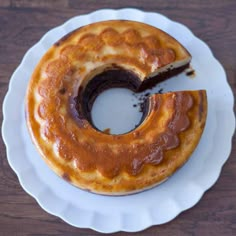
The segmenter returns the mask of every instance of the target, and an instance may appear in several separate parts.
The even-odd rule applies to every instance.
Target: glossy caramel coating
[[[149,109],[146,117],[140,126],[127,134],[117,135],[109,135],[94,129],[90,123],[79,114],[76,118],[71,112],[75,106],[74,99],[94,75],[115,64],[134,72],[142,81],[156,73],[162,68],[169,64],[183,60],[188,61],[190,57],[188,53],[176,40],[156,28],[140,23],[128,21],[109,21],[97,23],[80,28],[64,38],[51,47],[41,60],[35,70],[30,81],[26,98],[26,111],[27,123],[33,140],[38,150],[49,165],[57,174],[78,187],[98,193],[113,195],[120,195],[139,191],[158,184],[170,176],[188,159],[198,143],[205,125],[207,109],[206,91],[186,91],[152,95],[149,99]]]

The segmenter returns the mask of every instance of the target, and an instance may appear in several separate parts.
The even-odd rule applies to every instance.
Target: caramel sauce
[[[98,131],[91,126],[81,105],[77,100],[81,98],[82,91],[75,93],[75,88],[83,88],[82,80],[88,68],[82,70],[80,65],[84,65],[87,61],[92,62],[101,62],[114,61],[120,64],[127,64],[138,68],[145,74],[149,74],[157,69],[174,61],[178,56],[175,51],[171,48],[163,46],[163,43],[154,35],[143,35],[135,29],[128,29],[122,32],[115,31],[109,27],[98,34],[88,33],[84,33],[78,40],[76,45],[62,47],[65,42],[70,38],[70,35],[55,44],[55,47],[60,47],[60,54],[58,59],[48,62],[47,66],[44,70],[46,77],[41,83],[38,89],[38,93],[42,98],[42,103],[47,105],[42,105],[39,110],[41,118],[45,121],[41,128],[43,134],[47,140],[54,144],[56,155],[68,162],[73,162],[73,167],[85,171],[92,171],[96,169],[104,176],[110,178],[117,176],[122,171],[134,176],[138,175],[146,164],[158,165],[164,160],[166,151],[174,149],[180,145],[178,134],[189,128],[190,122],[188,116],[188,111],[192,108],[193,102],[191,95],[184,92],[151,96],[148,113],[142,124],[133,131],[122,135],[108,135]],[[113,45],[114,40],[110,40],[111,35],[117,38],[117,44],[119,46],[114,54],[103,54],[103,49]],[[76,71],[72,64],[79,61]],[[159,132],[155,127],[161,127]],[[159,117],[165,117],[161,121]],[[66,113],[62,114],[63,109]]]

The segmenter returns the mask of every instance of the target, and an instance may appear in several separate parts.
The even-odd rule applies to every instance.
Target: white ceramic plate
[[[224,70],[218,61],[214,58],[210,49],[204,42],[194,36],[190,30],[181,24],[174,22],[160,14],[154,13],[148,13],[133,9],[110,10],[106,9],[94,12],[90,14],[74,17],[62,25],[49,31],[42,39],[27,52],[19,66],[14,73],[10,81],[9,90],[5,98],[3,108],[4,119],[2,129],[3,138],[7,147],[7,155],[10,165],[16,173],[23,188],[36,199],[40,206],[48,212],[61,218],[68,223],[77,227],[88,228],[107,233],[118,231],[139,231],[151,226],[165,223],[173,219],[181,212],[191,207],[197,203],[205,191],[213,185],[219,176],[222,167],[229,155],[231,148],[231,141],[235,126],[235,119],[233,111],[233,94],[228,84]],[[159,186],[148,191],[133,195],[120,197],[111,197],[96,195],[77,189],[54,174],[42,160],[32,143],[27,130],[24,114],[24,101],[27,84],[35,66],[41,57],[52,44],[64,35],[78,27],[93,22],[110,19],[129,19],[144,22],[160,28],[176,38],[189,50],[193,57],[192,65],[196,72],[196,76],[193,80],[182,74],[173,79],[166,81],[154,89],[158,90],[161,86],[165,90],[206,89],[208,95],[209,107],[206,127],[199,145],[186,165],[182,168],[167,181]]]

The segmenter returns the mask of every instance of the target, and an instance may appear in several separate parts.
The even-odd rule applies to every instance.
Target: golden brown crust
[[[182,61],[188,62],[191,58],[189,54],[175,39],[155,28],[141,23],[126,21],[106,21],[80,28],[56,43],[44,56],[39,63],[34,72],[27,91],[26,106],[27,123],[33,140],[44,159],[56,173],[80,188],[103,194],[125,194],[142,190],[155,185],[168,177],[187,160],[197,145],[202,133],[205,124],[207,109],[206,91],[194,91],[176,92],[151,96],[148,115],[141,125],[135,130],[129,133],[121,135],[108,135],[95,130],[88,121],[81,119],[76,121],[69,111],[74,104],[70,101],[78,95],[78,89],[85,86],[95,74],[114,63],[134,72],[139,76],[140,80],[144,80],[165,66]]]

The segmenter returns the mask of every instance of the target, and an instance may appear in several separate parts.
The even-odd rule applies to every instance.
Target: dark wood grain
[[[184,24],[209,45],[217,59],[221,62],[226,71],[229,82],[235,95],[236,88],[236,1],[232,0],[186,1],[164,1],[142,0],[130,1],[125,0],[113,1],[104,0],[96,1],[57,0],[53,1],[47,0],[38,1],[22,0],[0,0],[0,100],[2,102],[8,88],[9,80],[14,70],[18,65],[26,51],[34,44],[50,29],[61,24],[68,19],[74,16],[87,13],[102,8],[114,8],[133,7],[148,11],[159,12],[174,20]],[[173,235],[177,236],[190,235],[195,236],[202,235],[206,236],[210,235],[229,236],[236,235],[236,138],[234,135],[232,151],[229,159],[224,166],[220,177],[216,184],[208,191],[204,195],[200,202],[193,208],[182,213],[175,219],[169,223],[159,226],[154,226],[137,234],[138,235]],[[1,137],[0,142],[0,236],[16,236],[57,235],[61,236],[68,235],[99,235],[95,231],[87,229],[77,229],[65,223],[60,219],[47,213],[39,207],[36,201],[25,192],[20,185],[16,176],[10,167],[7,160],[5,147]],[[115,235],[127,235],[121,232]],[[2,114],[0,110],[0,120],[2,120]]]

